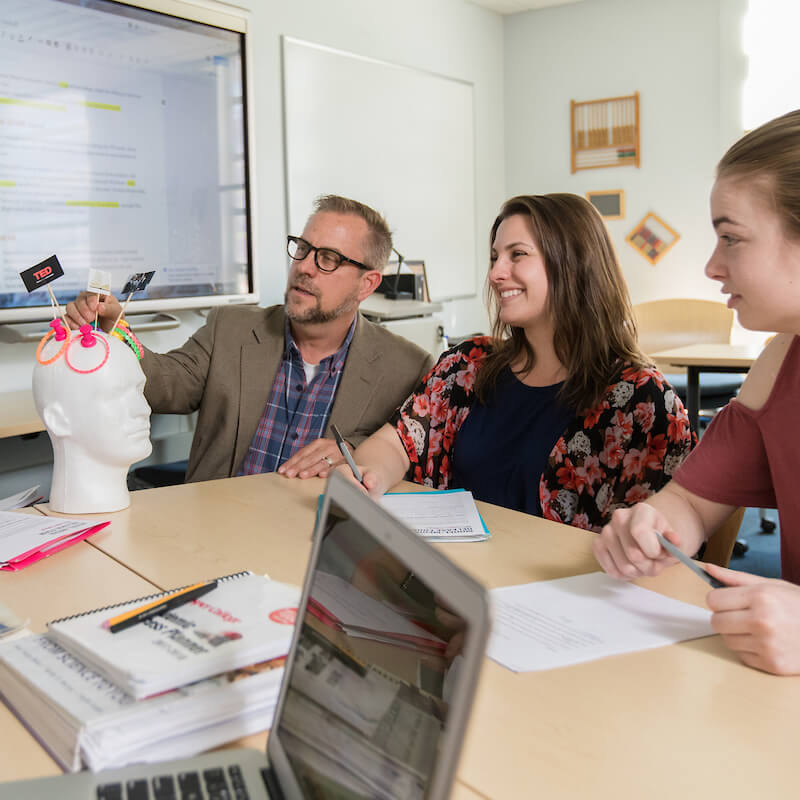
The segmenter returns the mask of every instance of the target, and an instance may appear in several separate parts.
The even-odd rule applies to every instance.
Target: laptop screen
[[[359,797],[425,798],[432,778],[440,743],[448,721],[450,690],[463,659],[460,655],[465,640],[466,622],[438,597],[434,588],[425,584],[353,517],[331,501],[310,586],[305,616],[300,623],[295,656],[277,732],[305,797],[344,798]]]

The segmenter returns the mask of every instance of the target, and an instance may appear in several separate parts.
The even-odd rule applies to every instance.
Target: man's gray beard
[[[289,308],[287,291],[284,296],[284,308],[288,318],[292,321],[300,323],[321,324],[333,321],[345,315],[353,312],[358,306],[357,293],[345,299],[340,305],[333,309],[325,311],[321,308],[320,299],[315,296],[316,306],[302,312],[292,312]]]

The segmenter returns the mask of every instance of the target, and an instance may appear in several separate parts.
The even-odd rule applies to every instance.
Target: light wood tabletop
[[[653,358],[660,362],[669,363],[677,367],[697,366],[702,367],[729,367],[745,371],[750,368],[763,349],[761,345],[739,345],[720,343],[699,343],[661,351],[651,354]]]
[[[549,671],[517,674],[486,660],[458,774],[466,797],[514,798],[534,795],[551,798],[673,798],[681,796],[774,797],[793,796],[797,785],[794,765],[796,710],[800,705],[800,678],[777,678],[740,665],[717,636]],[[273,474],[133,493],[129,510],[110,515],[111,526],[93,537],[93,544],[159,586],[168,587],[243,568],[265,571],[279,580],[302,581],[318,499],[324,485],[321,480],[289,481]],[[488,542],[436,546],[490,587],[548,579],[597,570],[591,551],[592,534],[479,502],[479,508],[493,537]],[[676,565],[657,578],[638,581],[641,585],[702,606],[707,587],[685,567]]]
[[[87,519],[112,521],[109,526],[89,539],[90,544],[128,567],[163,589],[167,589],[248,569],[281,581],[301,584],[310,550],[318,498],[324,490],[324,481],[317,479],[307,481],[289,480],[275,473],[144,490],[130,493],[131,505],[125,510],[109,514],[79,515]],[[36,507],[51,515],[49,507],[45,504]]]
[[[660,365],[669,365],[675,367],[685,368],[687,373],[686,408],[692,430],[698,432],[700,401],[700,374],[706,372],[747,372],[763,350],[762,345],[736,345],[724,343],[699,343],[661,351],[652,354],[652,358]]]

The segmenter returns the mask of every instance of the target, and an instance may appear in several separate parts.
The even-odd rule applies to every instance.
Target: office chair
[[[128,478],[128,487],[131,491],[135,490],[175,485],[184,483],[188,460],[182,460],[163,464],[138,467],[130,472]]]
[[[701,561],[717,564],[724,567],[728,567],[737,539],[738,534],[745,509],[741,507],[733,511],[726,521],[714,531],[708,539],[699,557]]]

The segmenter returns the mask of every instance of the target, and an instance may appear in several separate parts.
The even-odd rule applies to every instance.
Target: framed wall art
[[[616,190],[608,190],[589,192],[586,193],[586,198],[599,212],[607,220],[622,219],[625,217],[625,192],[621,189]]]
[[[638,223],[625,239],[629,244],[653,264],[657,263],[674,245],[680,239],[680,234],[654,213],[650,212]]]
[[[571,148],[571,172],[605,167],[640,166],[639,92],[632,95],[579,102],[571,101],[570,116]]]

